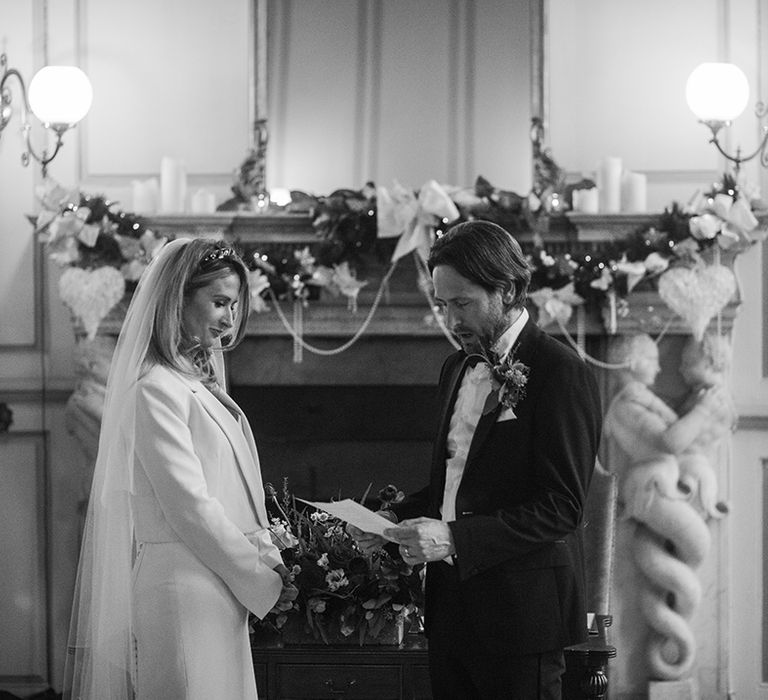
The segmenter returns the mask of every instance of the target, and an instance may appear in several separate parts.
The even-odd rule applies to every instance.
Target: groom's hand
[[[347,533],[352,537],[363,552],[368,554],[382,547],[388,541],[383,537],[373,533],[367,533],[348,523],[346,527]],[[397,518],[393,512],[389,510],[381,510],[376,513],[396,524]]]
[[[442,560],[448,556],[456,553],[451,530],[445,521],[422,517],[403,521],[396,527],[385,530],[384,534],[399,544],[401,556],[409,564]]]

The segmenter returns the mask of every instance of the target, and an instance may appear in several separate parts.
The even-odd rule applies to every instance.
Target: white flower
[[[258,313],[269,310],[269,306],[266,301],[262,296],[263,292],[270,287],[270,283],[268,277],[259,269],[248,272],[249,284],[250,302],[251,310]]]
[[[317,564],[320,568],[327,569],[329,565],[329,561],[327,553],[323,553],[317,560]]]
[[[78,245],[75,239],[70,237],[66,237],[59,242],[54,248],[50,254],[50,258],[58,265],[63,267],[79,261],[80,255]]]
[[[357,299],[360,289],[367,284],[367,281],[361,281],[357,279],[355,273],[350,267],[348,262],[346,261],[338,265],[334,265],[334,271],[332,279],[333,284],[348,300],[348,306],[352,312],[357,311]]]
[[[604,291],[608,290],[612,286],[613,280],[613,276],[610,269],[607,266],[602,268],[601,274],[599,278],[595,279],[590,282],[590,287]]]
[[[329,591],[334,592],[339,589],[349,585],[349,582],[343,569],[336,569],[328,572],[325,578]]]
[[[630,262],[626,260],[626,256],[623,256],[622,260],[616,263],[616,270],[626,275],[627,277],[627,291],[631,292],[634,287],[640,282],[647,272],[647,265],[643,262]]]
[[[123,236],[115,233],[114,238],[118,245],[123,258],[130,261],[143,256],[144,250],[140,239],[138,239],[128,236]]]
[[[307,606],[311,612],[319,614],[325,612],[327,606],[325,600],[318,598],[310,598],[307,602]]]
[[[299,540],[292,533],[288,524],[278,518],[272,518],[272,524],[269,529],[271,533],[274,544],[281,550],[299,545]],[[294,576],[296,574],[292,572]]]
[[[333,269],[326,266],[319,266],[313,271],[310,283],[316,286],[327,287],[333,293],[337,293],[337,290],[333,287],[331,285],[334,273]]]
[[[644,259],[644,265],[647,271],[651,274],[661,273],[669,267],[669,259],[656,252],[652,252]]]
[[[136,259],[124,264],[121,268],[121,273],[127,281],[138,281],[142,275],[147,266],[146,264],[137,259]]]
[[[315,258],[311,254],[309,247],[307,246],[300,250],[294,250],[294,257],[300,266],[302,270],[308,273],[311,273],[315,265]]]
[[[553,266],[555,263],[555,259],[542,250],[539,256],[541,261],[544,266],[549,267]]]
[[[690,219],[689,225],[689,229],[693,237],[698,240],[710,240],[715,238],[722,228],[723,222],[722,218],[713,214],[704,214],[700,216],[695,216]]]
[[[725,193],[717,193],[714,197],[710,205],[711,211],[717,216],[722,219],[728,219],[729,212],[734,203],[734,199],[732,196]]]

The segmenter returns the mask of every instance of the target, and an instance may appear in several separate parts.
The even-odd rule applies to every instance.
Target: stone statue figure
[[[615,582],[619,600],[615,617],[625,646],[626,671],[634,685],[645,680],[678,680],[689,675],[695,660],[696,644],[689,622],[703,595],[696,570],[710,549],[710,535],[706,519],[723,515],[728,509],[716,499],[716,477],[705,452],[733,423],[732,404],[723,381],[715,381],[711,367],[723,365],[708,359],[719,342],[692,342],[686,347],[681,372],[693,389],[679,414],[651,390],[660,369],[658,347],[647,334],[617,338],[611,349],[611,360],[626,367],[620,371],[621,388],[610,403],[604,423],[604,436],[616,454],[611,456],[611,468],[618,473],[620,520],[618,525]]]
[[[680,373],[691,391],[680,410],[680,414],[685,414],[694,408],[704,396],[715,396],[716,402],[708,401],[712,409],[711,421],[702,429],[684,452],[679,456],[681,487],[689,491],[689,499],[704,518],[720,518],[728,512],[728,505],[717,498],[717,477],[716,468],[721,458],[718,451],[727,435],[735,429],[737,417],[735,406],[727,385],[731,362],[731,345],[726,337],[708,334],[700,342],[691,337],[682,351]]]

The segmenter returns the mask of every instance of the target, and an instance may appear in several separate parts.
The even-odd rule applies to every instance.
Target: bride
[[[245,416],[224,390],[220,347],[236,345],[244,333],[249,297],[246,267],[232,249],[214,241],[180,239],[167,244],[143,275],[128,311],[112,362],[76,588],[65,676],[65,697],[99,700],[182,698],[209,700],[216,697],[255,700],[257,695],[248,639],[248,610],[262,618],[278,602],[295,594],[286,568],[270,536],[256,446]]]

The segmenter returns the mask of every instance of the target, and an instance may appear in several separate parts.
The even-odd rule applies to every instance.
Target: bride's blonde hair
[[[195,340],[186,334],[182,321],[182,313],[185,305],[192,293],[217,279],[234,273],[239,277],[240,287],[233,331],[223,345],[224,350],[233,349],[244,337],[250,306],[250,299],[247,270],[244,263],[233,249],[220,241],[209,239],[193,239],[175,251],[157,279],[156,287],[157,303],[152,326],[152,331],[146,360],[148,364],[160,363],[184,374],[207,374],[205,352],[197,352]]]

